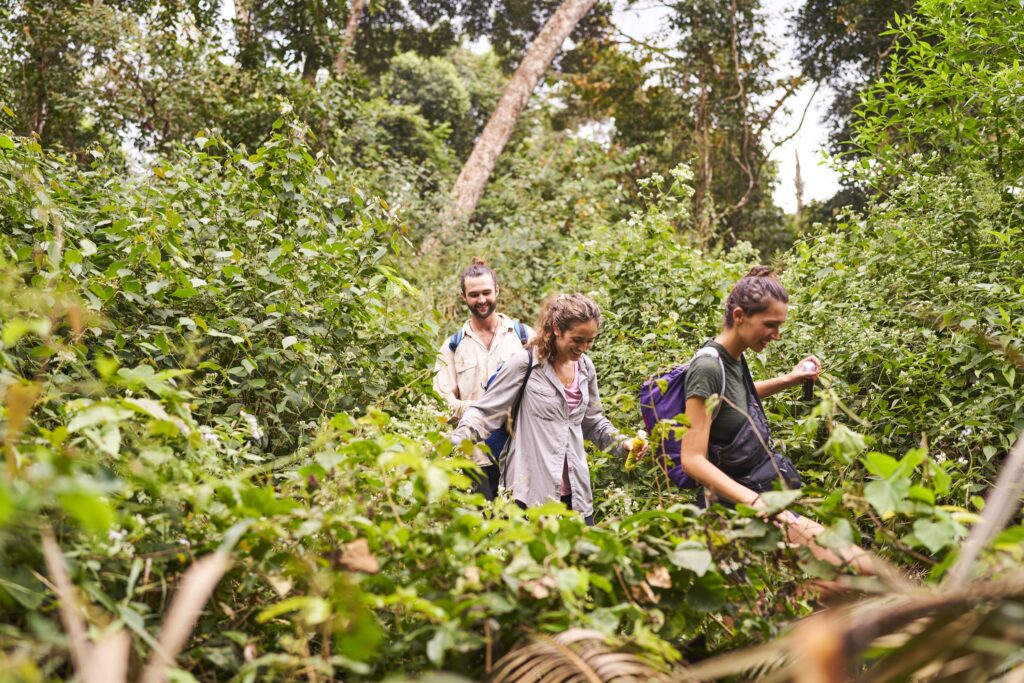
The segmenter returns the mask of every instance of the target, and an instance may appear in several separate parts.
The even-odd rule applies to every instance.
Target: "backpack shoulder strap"
[[[756,385],[746,360],[745,356],[741,356],[742,369],[744,374],[744,380],[747,384],[748,391],[751,392],[762,413],[766,416],[765,410],[759,394],[757,392]]]
[[[462,327],[456,333],[452,334],[449,339],[448,346],[449,350],[454,353],[461,342],[464,334]]]
[[[515,401],[513,405],[512,417],[514,421],[518,421],[519,412],[524,394],[529,380],[533,370],[534,358],[532,349],[527,349],[528,358],[527,369]]]
[[[525,346],[528,341],[528,335],[526,327],[523,323],[518,320],[513,320],[513,326],[516,333],[522,345]]]
[[[721,377],[722,394],[724,396],[726,384],[726,374],[724,364],[718,350],[714,347],[707,344],[698,349],[694,355],[694,359],[701,357],[714,357],[717,361],[720,369]],[[723,402],[720,400],[715,407],[712,416],[712,421],[716,418],[721,409]],[[744,360],[744,370],[746,367]]]

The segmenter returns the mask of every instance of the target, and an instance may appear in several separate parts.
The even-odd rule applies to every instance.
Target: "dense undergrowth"
[[[448,452],[428,389],[433,347],[444,333],[426,301],[450,295],[451,279],[443,264],[416,271],[422,290],[407,281],[414,259],[402,236],[402,221],[386,201],[348,186],[342,165],[308,153],[301,128],[287,128],[251,154],[210,139],[180,150],[143,178],[78,167],[22,138],[2,136],[3,228],[3,371],[7,476],[0,488],[2,633],[8,678],[39,680],[68,674],[64,637],[37,542],[42,528],[54,527],[96,632],[130,629],[135,662],[143,659],[178,579],[193,561],[234,538],[233,567],[219,585],[179,666],[198,680],[295,678],[310,670],[354,677],[441,667],[477,676],[529,629],[556,631],[579,625],[622,635],[662,666],[766,639],[813,607],[800,586],[805,577],[831,573],[807,555],[778,546],[778,531],[752,516],[700,512],[649,463],[630,475],[604,454],[594,454],[599,526],[591,530],[557,504],[525,512],[505,504],[489,510],[465,492],[464,459]],[[1014,348],[1020,346],[1019,231],[998,228],[1017,207],[999,196],[982,173],[912,180],[886,204],[802,242],[785,259],[793,317],[784,341],[753,364],[758,375],[783,370],[804,350],[825,358],[828,381],[815,406],[782,398],[774,403],[781,442],[808,477],[801,508],[831,524],[831,542],[858,539],[911,570],[940,576],[1016,429]],[[595,352],[607,410],[620,425],[637,426],[636,385],[660,367],[683,360],[715,328],[725,289],[758,257],[749,247],[709,256],[675,238],[677,225],[687,220],[686,171],[646,183],[644,208],[615,224],[594,223],[504,251],[501,231],[486,233],[465,248],[496,255],[508,300],[521,311],[553,289],[582,289],[598,298],[608,317]],[[993,546],[992,566],[1019,561],[1019,526]]]
[[[611,147],[553,124],[556,107],[538,106],[525,114],[469,226],[438,258],[416,253],[503,79],[493,59],[456,51],[444,58],[399,55],[379,84],[337,78],[315,90],[288,75],[274,98],[210,100],[221,131],[191,135],[142,161],[99,146],[71,157],[0,129],[0,390],[5,475],[0,481],[0,682],[71,678],[70,638],[40,540],[52,531],[65,557],[93,642],[120,631],[130,633],[132,679],[157,645],[159,627],[190,566],[221,548],[232,559],[179,658],[173,680],[364,680],[443,669],[479,679],[528,632],[554,633],[579,625],[618,637],[664,670],[773,638],[818,606],[806,583],[834,573],[801,550],[780,545],[779,530],[747,511],[700,510],[649,460],[628,474],[611,455],[592,453],[598,525],[591,529],[557,503],[524,512],[503,500],[490,507],[467,492],[466,459],[450,450],[430,382],[435,349],[462,317],[455,277],[471,256],[486,256],[500,275],[502,309],[530,321],[549,292],[582,290],[600,302],[606,319],[593,352],[605,411],[624,430],[640,427],[636,388],[659,370],[684,361],[718,327],[725,292],[753,263],[773,258],[792,297],[782,340],[749,360],[758,378],[784,372],[806,353],[817,353],[826,368],[813,403],[788,392],[768,401],[776,440],[804,474],[804,490],[764,496],[776,507],[790,506],[827,524],[824,545],[860,542],[924,585],[939,585],[955,560],[1023,423],[1018,375],[1024,373],[1024,236],[1017,180],[1019,133],[1007,127],[1019,79],[1003,34],[967,30],[987,15],[971,3],[954,11],[926,0],[914,20],[900,23],[892,70],[863,101],[856,176],[874,197],[863,211],[803,230],[792,248],[769,257],[743,241],[728,251],[694,238],[692,175],[686,166],[637,180],[647,149]],[[1018,601],[971,614],[993,626],[974,644],[991,672],[1020,664]],[[998,581],[1024,561],[1024,527],[1016,517],[986,548],[974,574]],[[992,57],[985,69],[962,69],[952,46]],[[907,91],[937,96],[933,109],[905,108]],[[966,116],[972,136],[946,137]],[[946,118],[946,95],[965,104]]]

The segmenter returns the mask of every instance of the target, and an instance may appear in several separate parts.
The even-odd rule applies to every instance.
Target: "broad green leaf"
[[[713,559],[707,548],[696,542],[688,541],[681,543],[668,553],[668,560],[677,567],[694,572],[699,577],[704,576],[713,564]]]
[[[435,666],[440,667],[443,665],[445,652],[453,646],[454,642],[450,633],[444,628],[439,628],[431,639],[427,642],[427,654],[428,658]]]
[[[934,521],[919,519],[914,522],[913,527],[914,536],[932,553],[937,553],[954,542],[956,534],[956,528],[951,519],[941,519]]]
[[[853,462],[854,458],[866,448],[866,441],[864,436],[841,424],[837,424],[824,447],[825,452],[842,463],[847,464]]]
[[[87,428],[99,425],[114,424],[130,416],[130,412],[108,403],[97,403],[73,412],[72,417],[67,426],[68,430],[73,433],[79,432]]]
[[[935,494],[931,489],[920,485],[913,485],[910,487],[909,494],[910,498],[924,502],[931,505],[935,505]]]
[[[865,497],[879,515],[886,519],[898,509],[909,494],[910,482],[905,479],[887,479],[869,482],[865,487],[864,491]]]
[[[4,347],[9,348],[15,346],[20,339],[28,334],[33,334],[40,337],[43,337],[49,334],[51,329],[51,321],[47,318],[41,318],[29,319],[16,318],[8,320],[3,327],[2,339]]]
[[[4,483],[0,481],[0,528],[7,523],[14,513],[14,502],[9,491]]]
[[[214,329],[210,329],[206,332],[209,336],[221,338],[226,338],[237,344],[243,344],[245,340],[241,337],[236,335],[224,333]]]
[[[311,596],[296,596],[284,600],[264,609],[257,615],[256,619],[260,624],[275,618],[291,612],[299,612],[302,620],[309,625],[314,625],[322,623],[330,617],[331,611],[330,604],[322,598]]]
[[[896,471],[899,466],[898,461],[890,456],[876,452],[870,452],[861,459],[867,470],[872,474],[883,479],[889,477]]]
[[[105,535],[114,522],[115,516],[109,504],[98,494],[91,492],[78,490],[62,494],[58,497],[61,507],[84,528],[91,533],[98,535]]]
[[[800,499],[803,494],[801,489],[787,489],[778,491],[767,491],[760,494],[766,506],[766,513],[773,514],[785,509],[793,503]]]
[[[912,476],[917,467],[928,458],[927,451],[920,448],[916,448],[908,451],[899,462],[896,472],[898,476],[908,477]]]
[[[853,531],[849,521],[843,518],[839,518],[825,529],[823,532],[816,537],[816,542],[820,545],[826,548],[839,551],[849,548],[854,543]]]

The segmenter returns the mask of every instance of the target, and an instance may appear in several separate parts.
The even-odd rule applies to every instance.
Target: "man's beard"
[[[477,306],[470,306],[469,308],[472,316],[480,320],[484,320],[490,317],[494,313],[496,306],[496,302],[488,303],[486,310],[482,313],[479,311]]]

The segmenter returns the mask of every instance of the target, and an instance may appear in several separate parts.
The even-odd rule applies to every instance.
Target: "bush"
[[[0,176],[11,189],[1,207],[7,252],[32,268],[31,281],[37,284],[63,280],[80,292],[89,309],[106,318],[84,331],[83,344],[129,367],[149,366],[155,371],[189,369],[198,410],[209,420],[235,419],[243,409],[267,422],[274,449],[283,453],[314,433],[324,416],[400,398],[427,388],[434,326],[427,315],[413,315],[417,293],[395,270],[393,258],[403,242],[400,224],[387,203],[348,187],[344,170],[323,156],[313,157],[302,142],[302,128],[276,135],[251,155],[202,137],[171,161],[156,164],[149,178],[125,179],[103,168],[101,150],[94,168],[81,171],[29,142],[13,142],[0,161]]]

